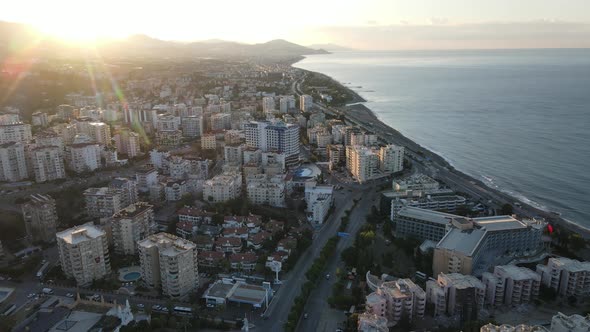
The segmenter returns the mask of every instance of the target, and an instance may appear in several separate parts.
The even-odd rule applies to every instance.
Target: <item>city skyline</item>
[[[354,1],[341,2],[327,1],[316,3],[306,0],[299,1],[295,6],[287,8],[268,1],[210,3],[197,5],[174,0],[165,7],[131,1],[122,3],[107,0],[99,7],[89,7],[83,2],[64,0],[48,4],[25,1],[11,4],[0,16],[0,20],[30,24],[48,35],[75,42],[88,42],[100,38],[122,38],[136,34],[144,34],[158,39],[188,42],[217,39],[247,43],[259,43],[274,39],[286,39],[303,45],[333,43],[358,49],[375,50],[398,49],[517,48],[590,47],[590,15],[584,9],[584,1],[569,1],[565,4],[551,1],[478,1],[477,7],[472,1],[457,0],[441,2],[426,0],[409,2],[374,0],[366,2]]]

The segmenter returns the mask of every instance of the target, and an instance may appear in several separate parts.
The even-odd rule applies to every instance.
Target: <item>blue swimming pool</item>
[[[123,276],[123,279],[126,281],[134,281],[138,280],[141,276],[142,275],[138,272],[129,272]]]

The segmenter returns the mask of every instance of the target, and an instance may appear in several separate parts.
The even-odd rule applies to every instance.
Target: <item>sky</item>
[[[252,43],[281,38],[305,45],[316,43],[334,43],[361,49],[481,48],[540,47],[590,47],[590,0],[300,0],[296,1],[274,0],[168,0],[164,1],[112,0],[91,1],[81,0],[20,0],[1,5],[0,20],[29,23],[49,34],[73,41],[78,41],[101,37],[123,37],[134,34],[144,34],[166,40],[191,41],[211,39],[220,39]]]

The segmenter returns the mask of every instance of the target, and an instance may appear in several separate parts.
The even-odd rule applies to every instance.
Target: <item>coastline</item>
[[[530,217],[538,216],[543,218],[558,229],[562,228],[566,231],[572,232],[579,235],[590,241],[590,229],[553,213],[549,211],[545,211],[509,194],[498,189],[492,188],[482,181],[455,168],[451,163],[441,156],[402,134],[402,133],[380,120],[378,116],[369,108],[363,103],[368,102],[355,91],[344,84],[325,74],[311,71],[295,67],[293,62],[292,67],[303,72],[315,73],[326,76],[335,84],[346,90],[354,96],[353,100],[349,102],[346,106],[333,108],[360,126],[372,131],[377,128],[382,132],[386,132],[386,137],[379,137],[384,141],[398,144],[403,146],[412,153],[423,157],[429,159],[435,169],[450,173],[460,178],[464,181],[471,184],[475,188],[480,188],[505,201],[513,205],[517,202],[522,206],[518,210],[515,206],[515,213]]]

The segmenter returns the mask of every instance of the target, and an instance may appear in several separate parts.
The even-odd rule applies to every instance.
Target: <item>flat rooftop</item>
[[[529,280],[531,279],[540,280],[540,275],[533,271],[527,268],[514,265],[505,265],[501,266],[495,266],[495,272],[498,273],[504,272],[504,275],[508,276],[514,280]]]
[[[479,279],[474,276],[470,275],[465,275],[458,273],[451,273],[447,274],[441,273],[439,276],[445,283],[454,285],[456,289],[478,288],[484,288],[483,283]]]
[[[453,218],[457,218],[458,216],[451,214],[424,209],[413,207],[404,207],[398,212],[398,216],[417,219],[427,221],[433,223],[437,223],[443,225],[449,224]]]
[[[256,304],[262,304],[264,301],[267,294],[267,290],[261,286],[251,285],[240,283],[234,290],[230,295],[228,299],[234,302],[247,303],[255,305]]]
[[[104,231],[98,228],[91,223],[86,223],[57,233],[56,237],[61,239],[65,242],[71,244],[77,244],[89,240],[97,238],[106,234]]]
[[[516,219],[511,216],[491,216],[489,217],[474,218],[473,222],[478,225],[485,228],[490,231],[512,230],[517,229],[522,229],[527,227],[526,224]]]

